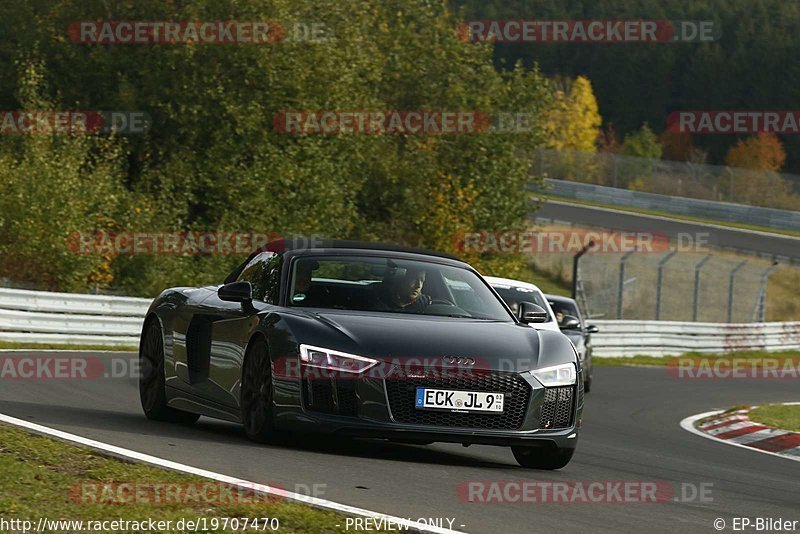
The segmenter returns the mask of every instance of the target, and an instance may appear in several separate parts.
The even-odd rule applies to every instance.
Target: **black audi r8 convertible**
[[[573,344],[559,332],[538,331],[529,325],[546,319],[546,311],[527,302],[516,316],[471,266],[449,255],[381,244],[340,241],[296,244],[280,241],[253,253],[218,286],[170,288],[156,298],[147,312],[140,343],[140,397],[147,418],[193,424],[201,415],[242,423],[249,438],[265,442],[281,431],[322,432],[416,443],[444,442],[509,446],[522,467],[558,469],[568,464],[576,447],[583,408],[583,373]]]

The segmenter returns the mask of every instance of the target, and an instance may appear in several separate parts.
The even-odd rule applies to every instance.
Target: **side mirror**
[[[560,329],[565,330],[578,330],[581,328],[580,321],[576,317],[569,315],[565,315],[560,325]]]
[[[218,288],[218,296],[221,300],[231,302],[248,303],[252,302],[252,286],[250,282],[246,281],[239,281],[226,284]]]
[[[587,325],[586,332],[590,334],[596,333],[600,332],[600,329],[595,325]]]
[[[548,314],[546,310],[534,303],[524,301],[519,303],[519,319],[523,324],[540,323],[547,322]]]

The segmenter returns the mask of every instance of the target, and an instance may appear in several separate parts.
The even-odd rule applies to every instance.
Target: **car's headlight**
[[[536,379],[546,387],[567,386],[575,384],[577,379],[577,373],[575,365],[572,363],[565,364],[534,370],[530,371]]]
[[[376,365],[378,361],[373,359],[324,348],[300,344],[300,358],[303,363],[308,366],[334,371],[358,374],[362,373]]]

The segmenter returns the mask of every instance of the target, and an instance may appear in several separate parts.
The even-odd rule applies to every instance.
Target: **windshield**
[[[553,320],[548,310],[548,306],[543,297],[537,292],[531,289],[518,287],[498,286],[493,286],[495,290],[512,310],[514,313],[518,313],[519,305],[521,301],[530,302],[536,304],[548,312],[548,321]]]
[[[299,257],[292,263],[289,299],[289,306],[443,316],[514,322],[508,312],[480,278],[469,270],[431,262],[395,259],[383,257],[331,256]]]
[[[581,318],[580,314],[576,305],[571,302],[551,301],[550,304],[556,316],[556,319],[561,326],[564,323],[565,317],[570,316],[580,320]]]

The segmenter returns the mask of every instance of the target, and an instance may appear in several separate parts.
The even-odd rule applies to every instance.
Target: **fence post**
[[[730,167],[724,167],[729,176],[729,181],[728,202],[734,202],[734,173]]]
[[[625,273],[625,269],[626,263],[628,259],[634,252],[632,251],[627,253],[622,257],[620,261],[619,284],[618,290],[617,313],[617,319],[622,319],[623,309],[624,285]]]
[[[698,313],[699,288],[700,282],[700,272],[703,266],[706,262],[712,258],[712,255],[707,255],[695,265],[694,289],[693,294],[693,306],[692,321],[696,322]]]
[[[731,270],[729,277],[728,305],[727,322],[732,323],[734,292],[735,277],[738,271],[745,266],[749,262],[746,260],[739,263],[735,268]]]
[[[772,265],[763,271],[760,280],[760,286],[754,321],[757,322],[766,322],[766,306],[767,286],[769,277],[779,265],[778,260],[773,260]]]
[[[577,300],[577,289],[579,278],[579,262],[581,257],[594,247],[595,242],[592,240],[573,256],[572,286],[572,298]]]
[[[661,301],[663,278],[663,269],[666,264],[678,251],[671,251],[663,258],[659,261],[658,265],[657,276],[656,299],[656,305],[655,320],[660,320]]]

